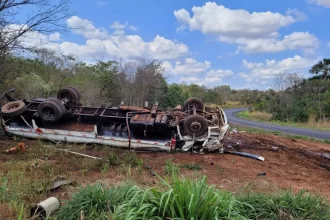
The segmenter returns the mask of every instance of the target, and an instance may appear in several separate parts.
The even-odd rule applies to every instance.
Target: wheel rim
[[[202,126],[200,122],[196,121],[192,122],[190,126],[190,130],[195,133],[196,133],[200,131]]]
[[[16,109],[19,107],[19,104],[15,104],[17,103],[10,105],[6,108],[9,112],[10,111]]]
[[[49,121],[53,121],[55,118],[55,113],[53,109],[48,107],[44,108],[44,109],[42,113],[43,119]]]

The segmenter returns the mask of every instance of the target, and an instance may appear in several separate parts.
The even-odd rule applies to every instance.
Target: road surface
[[[236,124],[243,126],[254,128],[264,129],[265,130],[276,131],[297,135],[308,136],[314,138],[322,139],[326,139],[330,140],[330,132],[310,129],[304,128],[299,128],[288,126],[279,125],[273,124],[254,121],[243,119],[236,116],[237,113],[243,111],[247,110],[247,108],[237,108],[233,109],[225,109],[225,112],[227,116],[228,120],[229,123]]]

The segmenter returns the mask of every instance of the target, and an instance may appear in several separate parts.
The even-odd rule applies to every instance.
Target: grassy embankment
[[[179,166],[169,161],[165,167],[172,178],[165,180],[159,177],[160,181],[158,185],[153,187],[140,187],[133,183],[124,183],[110,187],[105,187],[99,184],[80,189],[60,210],[57,217],[64,220],[77,219],[84,217],[91,219],[326,219],[330,218],[330,206],[327,200],[321,197],[310,194],[304,191],[295,194],[290,191],[282,192],[275,194],[251,194],[237,195],[217,189],[217,187],[208,185],[205,177],[193,180],[184,178],[179,176]]]
[[[242,118],[248,119],[249,120],[253,120],[257,121],[264,122],[281,125],[297,127],[314,129],[330,131],[330,120],[328,119],[316,120],[315,117],[310,117],[310,119],[305,123],[285,122],[280,121],[276,120],[272,120],[272,114],[264,112],[255,111],[249,112],[251,111],[242,111],[244,112],[239,112],[237,115]]]
[[[193,163],[179,165],[170,160],[165,163],[163,174],[152,178],[151,182],[146,180],[150,173],[145,168],[146,161],[141,160],[133,153],[126,151],[119,151],[99,146],[94,146],[91,152],[98,155],[103,155],[104,160],[100,161],[87,158],[83,158],[43,147],[44,142],[34,142],[29,145],[26,152],[15,155],[1,155],[0,194],[0,218],[28,219],[29,207],[50,196],[54,196],[47,188],[57,177],[68,178],[75,178],[79,184],[79,188],[72,186],[62,188],[55,196],[59,197],[64,204],[58,213],[48,219],[167,219],[171,218],[184,219],[317,219],[330,219],[330,205],[325,198],[302,191],[297,194],[290,191],[281,191],[275,194],[239,193],[234,194],[220,189],[216,186],[208,186],[206,179],[202,174],[200,165]],[[193,177],[184,177],[180,174],[182,169],[190,170],[200,174]],[[77,151],[86,152],[85,146],[64,146],[68,148],[73,148]],[[102,177],[113,181],[110,185],[97,181]]]

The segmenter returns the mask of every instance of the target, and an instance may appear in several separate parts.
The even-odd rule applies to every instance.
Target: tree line
[[[30,32],[35,32],[47,34],[66,31],[62,22],[70,16],[69,1],[65,0],[52,1],[48,0],[9,0],[0,2],[0,87],[2,92],[13,87],[17,89],[16,95],[20,98],[31,99],[31,98],[56,96],[57,91],[62,87],[70,85],[75,87],[81,92],[83,105],[117,105],[122,102],[127,105],[143,106],[145,101],[152,103],[158,102],[161,107],[173,107],[178,104],[182,104],[189,97],[199,97],[205,102],[220,105],[224,105],[229,102],[235,102],[245,105],[249,105],[252,109],[271,113],[274,119],[285,121],[298,121],[303,122],[312,117],[319,119],[330,118],[330,59],[323,59],[310,69],[310,73],[317,75],[309,79],[305,79],[297,73],[287,73],[279,74],[270,84],[270,89],[265,91],[251,90],[233,90],[227,85],[221,85],[211,88],[194,84],[190,85],[184,84],[168,84],[163,74],[164,70],[161,62],[157,60],[139,59],[132,61],[99,61],[94,64],[88,64],[78,61],[75,57],[59,54],[43,49],[37,49],[26,44],[24,39]],[[31,9],[29,15],[21,18],[17,26],[17,18],[22,9]]]

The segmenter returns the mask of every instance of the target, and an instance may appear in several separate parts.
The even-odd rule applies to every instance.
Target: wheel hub
[[[195,133],[196,133],[201,130],[201,126],[200,122],[193,122],[192,124],[191,122],[190,129],[191,131]]]

